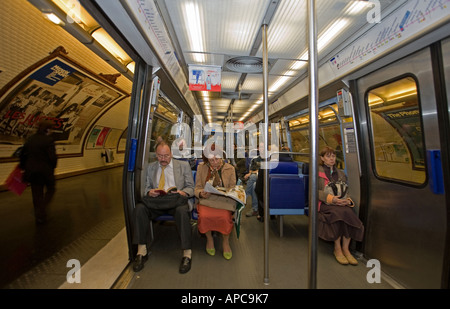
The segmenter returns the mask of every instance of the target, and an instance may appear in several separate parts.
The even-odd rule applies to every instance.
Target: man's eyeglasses
[[[170,154],[167,154],[163,155],[157,154],[157,157],[160,159],[168,159],[170,156]]]

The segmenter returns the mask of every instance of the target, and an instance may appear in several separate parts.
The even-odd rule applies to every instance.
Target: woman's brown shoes
[[[339,263],[343,265],[347,265],[349,264],[354,266],[358,265],[358,262],[351,254],[343,255],[342,254],[338,255],[334,251],[334,255],[336,259],[338,262]]]
[[[342,255],[337,255],[335,251],[334,254],[334,255],[336,259],[338,262],[339,263],[343,265],[348,265],[349,263],[349,262],[345,256],[341,254]]]
[[[345,257],[348,261],[349,264],[354,266],[358,265],[358,261],[350,254],[346,254],[348,255],[345,255]]]

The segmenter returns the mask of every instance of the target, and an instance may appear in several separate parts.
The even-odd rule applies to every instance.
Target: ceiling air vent
[[[263,63],[262,58],[257,57],[245,56],[241,56],[239,57],[235,57],[228,60],[225,64],[226,67],[231,71],[242,73],[261,73],[263,70]]]

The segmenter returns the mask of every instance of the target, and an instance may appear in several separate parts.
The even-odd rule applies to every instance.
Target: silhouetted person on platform
[[[54,170],[57,164],[57,159],[54,141],[50,134],[50,130],[54,124],[50,121],[43,121],[39,123],[37,132],[26,141],[20,155],[20,167],[24,170],[23,181],[31,183],[32,196],[36,221],[39,225],[46,222],[46,208],[55,193],[55,183]]]

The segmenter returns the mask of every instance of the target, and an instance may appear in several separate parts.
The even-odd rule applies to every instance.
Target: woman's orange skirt
[[[221,233],[226,235],[231,233],[233,227],[232,212],[224,209],[219,209],[197,204],[198,218],[198,229],[200,233],[205,233],[209,231],[217,231]]]

